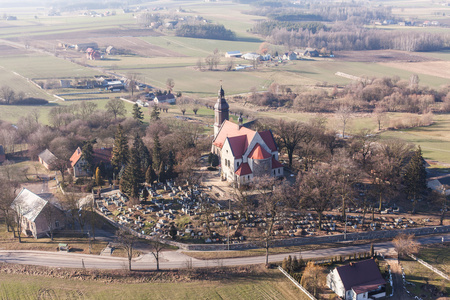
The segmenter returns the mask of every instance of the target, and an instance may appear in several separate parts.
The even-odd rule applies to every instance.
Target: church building
[[[214,137],[212,145],[212,153],[217,154],[220,159],[222,179],[239,185],[249,183],[254,177],[263,176],[265,175],[279,177],[283,176],[283,166],[278,160],[279,153],[273,136],[270,130],[259,132],[253,130],[246,127],[246,124],[242,124],[242,117],[239,118],[239,124],[229,121],[229,106],[226,101],[224,91],[221,86],[217,102],[214,107],[215,114],[214,133]]]

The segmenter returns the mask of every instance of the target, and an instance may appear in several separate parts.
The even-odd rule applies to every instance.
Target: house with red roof
[[[386,283],[376,263],[373,259],[352,263],[333,269],[327,276],[326,282],[328,287],[332,290],[342,299],[351,300],[384,298],[386,295]]]
[[[82,151],[80,147],[78,147],[73,154],[70,159],[70,163],[72,168],[74,177],[91,176],[90,172],[86,169],[87,163],[82,157]],[[112,148],[98,148],[93,150],[93,154],[94,166],[96,166],[103,162],[106,165],[110,164],[112,156]]]
[[[215,112],[214,137],[212,145],[212,152],[220,157],[222,179],[239,185],[249,183],[255,177],[268,176],[283,177],[283,166],[278,160],[278,149],[271,131],[269,130],[258,132],[246,127],[246,124],[242,124],[242,117],[239,118],[239,125],[228,120],[229,116],[229,107],[225,99],[222,87],[219,92],[219,97],[215,107]]]

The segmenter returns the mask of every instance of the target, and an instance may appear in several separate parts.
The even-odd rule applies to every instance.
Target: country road
[[[22,251],[18,251],[0,250],[0,261],[8,263],[35,265],[53,267],[80,268],[111,269],[125,269],[128,261],[124,258],[100,256],[60,252]],[[189,267],[197,267],[232,266],[243,265],[260,264],[265,262],[265,257],[261,256],[238,258],[207,260],[201,260],[192,258],[179,251],[172,251],[164,252],[160,261],[160,267],[163,269],[175,269]],[[369,251],[370,245],[366,245],[354,246],[306,251],[301,252],[302,259],[306,259],[335,256],[352,254],[356,252]],[[148,253],[132,260],[132,268],[136,270],[148,270],[156,268],[156,264],[152,254]],[[394,253],[394,248],[391,242],[376,243],[374,245],[375,251],[383,253]],[[423,237],[416,240],[422,244],[440,243],[442,236],[433,236],[431,237]],[[300,256],[299,252],[271,255],[269,255],[269,262],[279,262],[289,255],[295,255]],[[444,235],[446,240],[450,239],[450,234]]]

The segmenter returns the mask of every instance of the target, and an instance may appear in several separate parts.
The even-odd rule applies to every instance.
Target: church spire
[[[218,94],[218,98],[216,103],[214,107],[215,120],[214,127],[214,137],[216,137],[222,124],[225,120],[229,120],[229,106],[225,98],[225,93],[221,84]]]

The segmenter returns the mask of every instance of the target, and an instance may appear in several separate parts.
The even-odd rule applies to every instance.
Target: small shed
[[[47,169],[50,170],[52,169],[52,165],[57,159],[57,158],[52,152],[47,149],[46,149],[38,155],[39,162]]]

